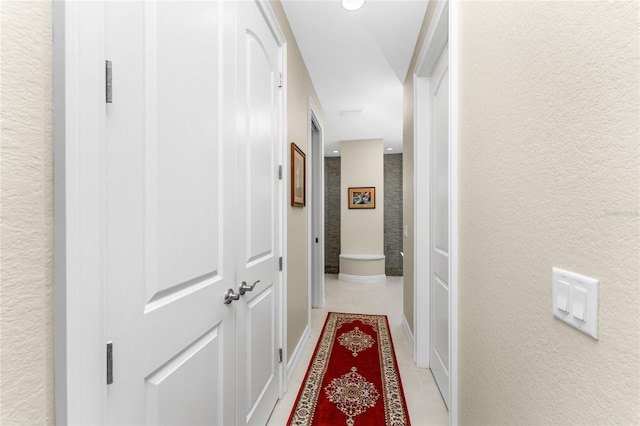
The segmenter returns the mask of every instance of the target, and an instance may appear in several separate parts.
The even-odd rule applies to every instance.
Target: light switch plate
[[[552,310],[554,316],[582,332],[598,340],[598,280],[557,268],[553,268],[552,275]]]

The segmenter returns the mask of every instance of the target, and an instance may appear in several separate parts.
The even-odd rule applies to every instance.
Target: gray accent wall
[[[400,253],[403,249],[403,236],[402,232],[403,216],[403,208],[402,201],[403,193],[402,170],[402,154],[386,154],[384,158],[384,172],[385,176],[384,193],[384,234],[385,273],[389,276],[403,276],[403,261]],[[341,199],[340,195],[341,157],[325,157],[325,245],[325,274],[339,274],[339,257],[341,244],[340,235],[340,215]]]
[[[341,243],[340,234],[341,224],[340,219],[341,199],[340,195],[341,173],[341,157],[325,157],[324,171],[325,189],[325,273],[330,274],[339,274],[339,258]]]
[[[403,219],[403,173],[402,164],[403,158],[402,154],[388,154],[384,156],[384,253],[386,257],[385,268],[385,272],[387,276],[403,276],[403,260],[400,253],[403,249],[403,235],[402,231]]]

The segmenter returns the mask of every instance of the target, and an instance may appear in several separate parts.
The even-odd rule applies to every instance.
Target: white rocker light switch
[[[555,317],[564,322],[598,340],[598,289],[599,281],[595,279],[576,274],[572,272],[556,268],[553,268],[552,277],[552,310]]]
[[[556,303],[556,307],[563,312],[568,313],[569,311],[569,295],[570,285],[567,283],[559,280],[557,288]]]
[[[582,288],[578,287],[574,287],[572,296],[573,301],[572,308],[572,315],[579,320],[586,321],[586,314],[587,292]]]

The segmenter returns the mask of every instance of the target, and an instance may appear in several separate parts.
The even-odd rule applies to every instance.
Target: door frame
[[[105,236],[104,209],[104,131],[105,98],[104,65],[105,61],[104,8],[102,2],[77,2],[55,1],[53,5],[53,63],[54,203],[55,393],[55,424],[103,424],[106,417],[106,360],[104,248],[100,242]],[[255,0],[277,41],[281,52],[279,66],[283,74],[283,85],[279,98],[279,135],[278,164],[285,164],[287,91],[286,74],[286,39],[267,0]],[[280,275],[281,294],[277,314],[281,348],[286,348],[286,265]],[[281,257],[286,253],[286,202],[284,181],[280,181],[279,197],[282,208],[279,216]],[[284,392],[286,370],[282,361],[278,374],[280,398]]]
[[[458,424],[458,167],[458,95],[457,2],[449,0],[437,3],[426,37],[418,58],[413,76],[414,82],[414,187],[415,194],[414,215],[414,327],[414,360],[419,367],[429,368],[430,362],[429,355],[430,341],[430,289],[429,280],[431,267],[429,250],[430,232],[430,167],[419,167],[430,163],[430,140],[429,103],[430,75],[445,45],[449,43],[449,69],[450,77],[449,100],[449,190],[450,256],[449,345],[450,361],[449,382],[450,393],[449,422],[453,425]]]
[[[105,289],[103,271],[104,247],[90,242],[102,240],[104,224],[101,212],[104,206],[103,167],[99,159],[104,151],[104,117],[105,105],[104,76],[92,70],[104,68],[104,10],[98,2],[54,2],[53,6],[54,132],[54,236],[55,348],[55,400],[56,424],[100,424],[104,422],[106,410],[106,368],[104,315],[105,311]]]
[[[309,240],[310,244],[309,257],[309,312],[308,324],[311,325],[311,308],[323,308],[325,301],[324,272],[324,249],[325,245],[324,238],[324,232],[325,228],[324,219],[324,158],[323,154],[324,134],[323,126],[312,98],[308,96],[308,132],[309,150],[311,157],[310,166],[307,171],[310,193],[310,213],[308,218]],[[314,243],[313,226],[314,216],[319,226],[319,243]],[[313,137],[313,124],[317,127],[319,135],[318,142],[314,144]],[[317,275],[312,276],[315,268]]]

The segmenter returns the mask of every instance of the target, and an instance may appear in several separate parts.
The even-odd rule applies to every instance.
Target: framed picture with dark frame
[[[375,187],[349,187],[348,190],[348,201],[349,209],[375,209]]]
[[[295,207],[304,207],[306,200],[306,156],[300,148],[293,142],[291,144],[291,205]]]

